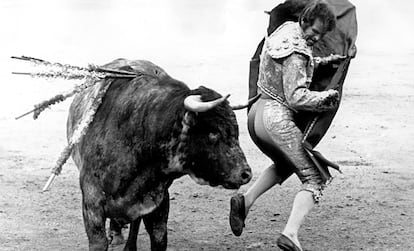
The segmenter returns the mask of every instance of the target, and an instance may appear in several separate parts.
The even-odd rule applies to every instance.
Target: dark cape
[[[310,90],[321,91],[331,89],[338,90],[341,98],[344,81],[351,61],[356,56],[356,48],[355,44],[357,33],[356,7],[347,0],[326,0],[334,9],[337,19],[337,24],[336,29],[326,34],[321,41],[315,44],[313,51],[314,56],[319,57],[329,56],[331,54],[345,55],[347,58],[339,63],[320,66],[315,70],[312,82],[310,86]],[[320,141],[326,133],[339,107],[330,111],[318,113],[301,111],[295,115],[295,122],[304,134],[304,146],[305,150],[326,179],[331,177],[328,170],[328,166],[332,167],[339,170],[338,166],[324,158],[321,154],[313,149]],[[286,0],[285,2],[278,5],[269,12],[270,18],[267,30],[268,36],[282,24],[287,21],[298,21],[299,16],[303,9],[311,0]],[[249,99],[257,96],[257,83],[259,72],[260,56],[264,42],[264,37],[259,44],[250,62],[249,83]]]

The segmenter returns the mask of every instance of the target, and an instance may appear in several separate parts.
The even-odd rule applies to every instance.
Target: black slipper
[[[281,250],[286,251],[304,251],[296,245],[291,239],[286,236],[282,234],[281,234],[279,238],[277,240],[277,245]]]
[[[244,196],[241,194],[236,194],[238,195],[232,197],[230,201],[230,213],[229,218],[231,229],[232,231],[235,236],[240,236],[242,232],[245,225],[244,222],[246,217],[245,212],[245,205]]]

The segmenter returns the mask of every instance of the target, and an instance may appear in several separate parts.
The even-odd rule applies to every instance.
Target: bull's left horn
[[[231,108],[234,110],[238,110],[246,108],[250,106],[255,102],[258,100],[261,95],[262,94],[257,94],[257,95],[247,101],[247,103],[238,105],[231,105]]]
[[[195,112],[204,112],[209,110],[215,107],[220,104],[226,100],[227,100],[230,95],[231,94],[229,94],[225,96],[211,101],[202,101],[201,99],[201,95],[191,95],[185,98],[184,102],[184,106],[187,110]]]

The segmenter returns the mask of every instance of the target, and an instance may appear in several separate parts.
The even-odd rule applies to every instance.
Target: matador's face
[[[305,23],[302,24],[301,27],[304,33],[304,39],[305,39],[308,46],[312,46],[317,42],[324,36],[326,32],[324,28],[323,22],[322,22],[319,18],[314,21],[312,25]]]

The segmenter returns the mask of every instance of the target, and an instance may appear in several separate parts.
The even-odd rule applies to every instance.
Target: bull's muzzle
[[[247,184],[252,178],[252,173],[251,169],[247,164],[246,167],[244,167],[233,173],[227,183],[223,185],[225,188],[232,189],[239,189],[240,187],[241,186]]]

